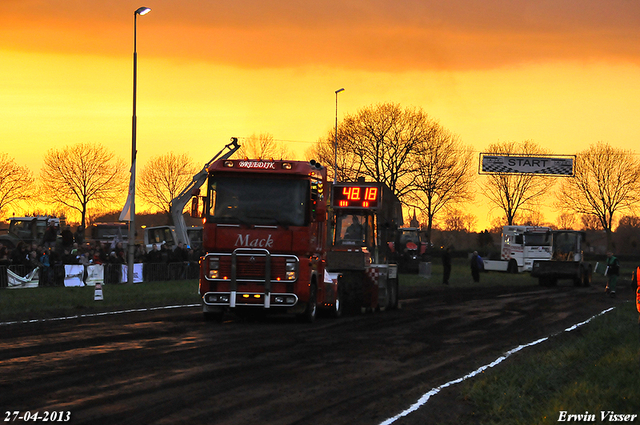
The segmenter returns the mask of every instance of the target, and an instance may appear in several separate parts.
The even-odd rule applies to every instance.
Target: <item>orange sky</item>
[[[139,168],[152,156],[169,151],[190,154],[197,162],[206,163],[232,136],[243,137],[266,131],[301,155],[334,125],[335,89],[346,88],[339,96],[339,116],[382,101],[420,107],[480,153],[492,142],[530,139],[557,154],[572,154],[597,141],[636,151],[640,127],[636,112],[640,109],[640,3],[629,0],[602,1],[588,0],[509,1],[337,0],[312,2],[288,0],[183,0],[179,1],[1,0],[0,5],[0,149],[38,174],[46,150],[79,142],[99,142],[113,148],[127,162],[131,154],[133,11],[142,5],[152,8],[152,13],[138,18],[138,148]],[[481,226],[487,210],[478,209]]]

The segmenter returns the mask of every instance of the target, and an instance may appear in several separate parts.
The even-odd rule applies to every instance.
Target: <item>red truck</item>
[[[327,309],[335,316],[342,312],[338,289],[338,275],[333,279],[325,272],[327,235],[327,198],[329,189],[326,168],[315,162],[272,160],[220,159],[209,165],[206,193],[203,206],[203,248],[206,253],[201,259],[199,289],[205,318],[221,320],[225,312],[231,310],[238,312],[256,311],[295,314],[300,318],[310,322],[315,320],[318,307]]]

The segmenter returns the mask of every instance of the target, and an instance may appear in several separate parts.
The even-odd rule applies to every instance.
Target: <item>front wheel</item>
[[[300,317],[304,322],[311,323],[315,321],[317,314],[317,291],[316,286],[312,284],[310,287],[309,296],[309,300],[306,307],[305,311]]]

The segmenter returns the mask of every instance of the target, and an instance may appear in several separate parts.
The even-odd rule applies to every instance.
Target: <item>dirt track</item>
[[[533,286],[524,288],[401,290],[401,310],[333,319],[321,317],[312,325],[297,323],[288,318],[249,320],[232,319],[222,324],[204,322],[198,308],[69,320],[58,322],[0,326],[0,406],[5,419],[7,411],[71,411],[72,423],[139,424],[378,424],[404,410],[431,389],[489,363],[509,349],[559,331],[623,301],[624,295],[613,301],[602,294],[599,286],[587,288]],[[396,425],[452,422],[467,407],[455,399],[455,388],[439,394],[417,412],[397,421]]]

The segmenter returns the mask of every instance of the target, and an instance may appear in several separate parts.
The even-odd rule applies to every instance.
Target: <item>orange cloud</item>
[[[640,3],[621,0],[604,2],[595,0],[531,2],[527,0],[477,2],[473,1],[371,0],[306,2],[287,0],[272,1],[244,0],[213,2],[202,0],[170,1],[147,1],[154,11],[139,22],[138,42],[145,55],[198,60],[251,68],[264,68],[317,65],[379,71],[491,69],[515,64],[563,60],[598,60],[639,62],[638,46]],[[111,2],[54,0],[43,2],[23,0],[4,2],[0,8],[1,44],[10,49],[121,56],[131,51],[133,11],[139,4],[128,1]]]

